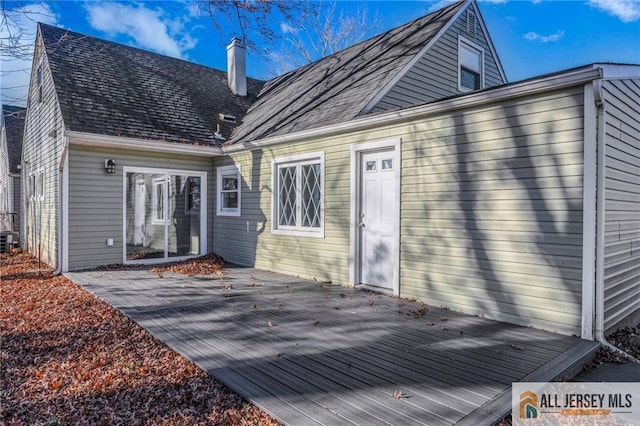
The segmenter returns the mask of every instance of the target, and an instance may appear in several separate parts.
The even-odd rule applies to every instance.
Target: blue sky
[[[509,80],[514,81],[594,62],[640,63],[640,0],[584,0],[562,1],[532,0],[485,0],[478,3]],[[227,39],[222,39],[211,23],[210,17],[201,12],[191,1],[125,1],[115,2],[79,1],[6,3],[13,8],[22,8],[35,13],[34,19],[93,36],[188,60],[220,69],[225,69]],[[402,24],[447,4],[446,1],[343,1],[337,2],[337,8],[348,15],[356,13],[364,4],[371,16],[377,15],[379,22],[377,29],[381,32]],[[2,103],[24,104],[30,61],[2,59]],[[248,75],[266,79],[273,76],[260,55],[250,55],[248,59]],[[32,34],[35,30],[35,23],[26,18],[20,23]],[[287,29],[277,17],[272,24],[275,31]]]

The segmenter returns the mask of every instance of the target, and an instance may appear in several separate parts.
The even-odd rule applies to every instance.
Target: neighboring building
[[[26,109],[14,106],[2,105],[2,116],[0,140],[0,231],[20,232],[21,190],[21,155]]]
[[[265,83],[245,77],[243,49],[235,40],[228,48],[228,73],[39,24],[23,153],[25,176],[36,176],[27,212],[27,246],[64,271],[115,263],[147,263],[181,259],[213,251],[235,263],[416,298],[428,303],[509,322],[591,338],[640,312],[640,189],[640,66],[596,64],[508,84],[476,2],[462,1]]]

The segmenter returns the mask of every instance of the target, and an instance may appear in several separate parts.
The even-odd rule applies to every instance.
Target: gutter
[[[117,149],[140,150],[151,152],[208,157],[219,156],[224,154],[220,148],[211,146],[174,143],[169,142],[165,143],[160,143],[156,140],[149,140],[127,137],[111,136],[96,134],[73,131],[64,131],[67,138],[67,146],[70,144],[74,145],[99,147]]]
[[[605,197],[606,149],[605,132],[606,102],[605,104],[602,88],[602,79],[598,79],[593,82],[593,89],[597,112],[597,178],[596,189],[597,195],[596,218],[596,267],[595,290],[595,338],[601,345],[615,352],[636,363],[640,363],[638,359],[607,341],[604,332],[604,268],[605,222]]]
[[[294,133],[269,137],[255,141],[244,142],[224,147],[220,150],[225,154],[241,151],[258,149],[268,146],[296,142],[350,132],[369,129],[376,126],[393,124],[417,118],[495,102],[572,86],[589,82],[602,77],[602,69],[598,67],[589,67],[558,75],[553,75],[532,81],[525,81],[487,89],[462,96],[456,96],[452,98],[410,108],[368,116],[328,126],[306,130]]]

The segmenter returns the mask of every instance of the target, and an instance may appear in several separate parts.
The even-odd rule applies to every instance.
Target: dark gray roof
[[[220,143],[214,137],[217,125],[221,124],[221,133],[226,139],[230,137],[234,124],[224,123],[218,117],[219,113],[235,115],[239,122],[256,98],[264,83],[254,79],[247,80],[248,97],[235,96],[227,86],[227,76],[226,72],[84,35],[63,29],[40,23],[39,30],[46,48],[47,59],[51,69],[66,129],[81,132],[183,143],[216,145]]]
[[[231,143],[244,142],[349,121],[364,113],[364,108],[415,56],[467,2],[463,0],[380,35],[274,79],[265,85],[257,101],[249,110],[242,125],[235,132]]]
[[[19,173],[18,165],[20,165],[26,112],[25,108],[7,105],[2,105],[2,116],[3,126],[5,127],[8,155],[9,167],[10,173]]]

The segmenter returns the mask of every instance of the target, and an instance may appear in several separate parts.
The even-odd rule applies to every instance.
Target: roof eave
[[[222,150],[218,147],[174,143],[155,140],[150,140],[88,133],[66,130],[65,135],[68,139],[70,145],[86,146],[143,151],[170,154],[175,154],[206,157],[212,157],[224,155]]]
[[[246,150],[252,150],[274,145],[297,142],[314,138],[329,136],[342,133],[363,130],[380,125],[387,125],[432,114],[467,108],[523,96],[577,85],[601,78],[603,74],[602,68],[594,65],[562,73],[531,80],[500,86],[490,89],[406,109],[359,118],[354,120],[324,127],[311,129],[289,134],[270,137],[259,140],[239,143],[221,148],[224,153],[231,153]]]

